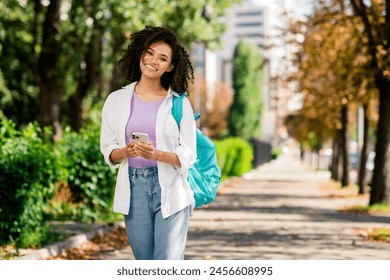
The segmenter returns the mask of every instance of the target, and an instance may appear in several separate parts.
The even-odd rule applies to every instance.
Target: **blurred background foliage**
[[[115,65],[127,46],[130,34],[141,29],[146,25],[156,25],[169,27],[178,34],[184,45],[190,50],[193,43],[202,42],[209,48],[215,48],[224,29],[219,19],[227,8],[239,0],[207,1],[203,0],[183,1],[170,1],[166,0],[146,1],[141,0],[127,1],[110,0],[68,1],[63,0],[41,1],[13,1],[0,2],[1,15],[0,20],[0,115],[13,120],[19,128],[34,120],[38,120],[41,125],[52,127],[59,138],[62,132],[62,127],[69,126],[76,131],[80,130],[94,106],[98,106],[108,93],[119,88],[125,84]]]
[[[233,70],[232,77],[233,75],[234,101],[229,111],[228,118],[228,123],[229,135],[230,135],[242,138],[248,141],[253,137],[258,135],[260,130],[260,124],[259,120],[262,116],[263,102],[262,98],[259,98],[259,92],[261,93],[262,84],[258,82],[262,80],[263,70],[263,60],[257,47],[241,40],[236,46],[234,51]]]
[[[355,153],[359,160],[357,165],[359,193],[363,194],[366,190],[366,164],[369,152],[374,152],[375,156],[372,178],[369,183],[370,187],[370,206],[379,203],[390,203],[390,129],[390,57],[389,53],[390,23],[390,2],[386,0],[374,0],[370,1],[358,0],[345,1],[341,0],[322,0],[313,2],[313,11],[309,17],[288,22],[289,30],[284,38],[290,47],[296,50],[292,60],[294,69],[288,79],[292,83],[296,83],[302,102],[302,107],[293,114],[287,116],[284,121],[289,134],[300,143],[303,150],[311,150],[318,153],[327,143],[331,142],[332,158],[331,170],[333,179],[340,181],[342,186],[348,186],[350,182],[349,178],[351,150],[350,143],[352,138],[359,145]]]

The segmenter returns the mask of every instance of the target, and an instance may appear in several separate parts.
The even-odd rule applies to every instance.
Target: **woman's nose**
[[[153,56],[151,60],[151,61],[153,64],[157,64],[157,62],[158,60],[156,56]]]

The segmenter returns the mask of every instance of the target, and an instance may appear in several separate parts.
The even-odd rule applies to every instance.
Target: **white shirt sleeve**
[[[180,123],[179,140],[179,145],[174,151],[178,157],[182,167],[177,167],[177,169],[181,174],[187,171],[192,167],[196,160],[197,155],[196,150],[196,123],[195,123],[193,110],[188,98],[183,98],[183,113],[182,118]]]
[[[108,164],[112,167],[118,167],[119,165],[115,163],[110,160],[110,156],[111,152],[115,149],[120,148],[120,144],[115,131],[116,118],[114,117],[118,114],[115,114],[113,103],[113,99],[109,96],[106,100],[103,107],[102,114],[101,130],[100,137],[100,149],[102,153],[107,164]]]

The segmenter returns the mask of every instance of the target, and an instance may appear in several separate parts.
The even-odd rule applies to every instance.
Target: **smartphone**
[[[134,132],[132,132],[131,137],[131,141],[134,142],[139,142],[147,144],[149,143],[148,138],[148,134],[144,133]]]

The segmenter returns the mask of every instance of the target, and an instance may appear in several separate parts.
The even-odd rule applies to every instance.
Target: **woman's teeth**
[[[149,65],[145,64],[146,67],[154,71],[157,71],[157,69]]]

